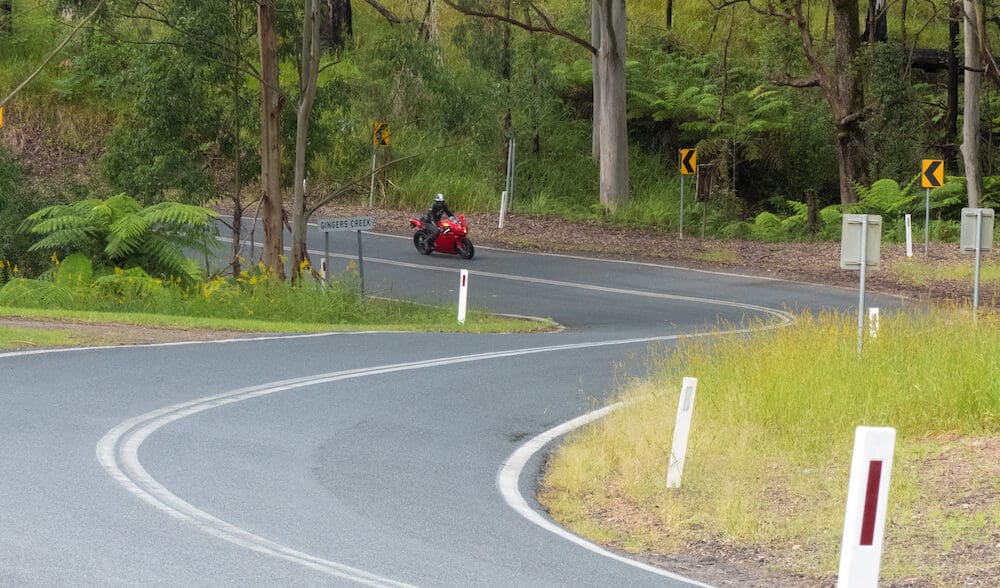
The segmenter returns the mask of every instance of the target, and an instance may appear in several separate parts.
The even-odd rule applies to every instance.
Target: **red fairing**
[[[472,259],[474,252],[474,248],[467,236],[469,231],[464,215],[456,215],[454,222],[450,219],[443,219],[437,223],[441,231],[434,243],[433,252],[456,254],[466,259]],[[414,246],[424,255],[431,253],[422,246],[426,233],[423,220],[411,216],[408,221],[416,231],[414,237]]]

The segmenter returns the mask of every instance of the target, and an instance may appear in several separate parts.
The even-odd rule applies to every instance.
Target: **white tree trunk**
[[[980,97],[981,79],[982,74],[977,70],[981,69],[981,56],[979,34],[982,15],[976,2],[964,0],[963,7],[965,15],[963,29],[965,53],[963,126],[963,141],[960,149],[963,157],[968,194],[968,206],[974,208],[979,206],[981,191],[981,172],[979,164]]]
[[[610,212],[628,203],[629,194],[628,149],[626,130],[625,56],[626,42],[626,13],[625,0],[600,0],[601,42],[598,53],[598,70],[600,103],[599,116],[600,164],[600,201]]]

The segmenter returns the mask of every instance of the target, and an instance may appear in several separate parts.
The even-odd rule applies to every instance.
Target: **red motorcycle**
[[[425,220],[413,217],[409,217],[409,222],[416,231],[413,236],[413,242],[415,247],[421,254],[428,255],[433,251],[451,254],[457,254],[464,259],[472,259],[475,251],[473,244],[467,237],[468,231],[468,226],[465,221],[464,215],[460,215],[446,219],[437,222],[440,232],[433,244],[433,248],[428,247],[427,241],[429,237],[429,232],[425,227]]]

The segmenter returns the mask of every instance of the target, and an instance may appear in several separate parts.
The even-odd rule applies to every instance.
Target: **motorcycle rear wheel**
[[[416,232],[413,237],[413,243],[418,252],[424,255],[429,255],[432,251],[430,247],[428,247],[427,240],[428,234],[422,230]]]
[[[468,238],[463,238],[457,248],[459,256],[467,260],[473,258],[475,251],[473,243]]]

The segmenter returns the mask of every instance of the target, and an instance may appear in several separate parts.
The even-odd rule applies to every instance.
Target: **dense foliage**
[[[458,209],[496,209],[506,182],[508,138],[516,139],[513,210],[576,217],[609,216],[597,202],[598,167],[591,155],[593,96],[591,54],[565,37],[526,30],[492,19],[466,17],[438,2],[430,12],[401,0],[386,2],[382,13],[356,2],[349,36],[325,52],[308,139],[306,174],[311,195],[361,203],[368,199],[371,160],[383,167],[376,175],[373,198],[384,205],[422,207],[430,193],[444,192]],[[671,28],[664,27],[662,2],[638,0],[629,4],[627,79],[630,202],[610,214],[610,221],[677,228],[681,212],[677,149],[697,147],[708,201],[693,206],[694,178],[689,178],[685,218],[711,235],[771,239],[836,238],[840,212],[835,120],[820,88],[805,83],[812,71],[794,26],[736,4],[716,11],[704,6],[675,6]],[[108,113],[107,123],[90,130],[101,138],[99,173],[87,177],[94,194],[125,191],[145,206],[168,200],[202,204],[247,188],[259,171],[259,56],[256,41],[256,3],[243,0],[162,0],[110,7],[66,50],[70,57],[51,67],[7,111],[64,141],[58,124],[32,114],[32,109],[69,110],[79,108]],[[908,211],[920,225],[922,204],[911,182],[922,158],[945,159],[949,175],[959,176],[954,147],[962,139],[949,132],[946,72],[922,69],[910,59],[912,48],[945,49],[949,24],[938,6],[909,6],[907,33],[895,13],[888,18],[889,42],[863,43],[850,65],[863,82],[864,174],[876,183],[857,187],[862,210],[887,214],[887,227],[897,227]],[[0,52],[11,58],[0,87],[14,86],[62,35],[65,7],[80,12],[89,3],[23,0],[14,3],[13,27],[0,33]],[[282,185],[291,190],[302,6],[283,2],[277,23],[282,87]],[[993,121],[999,104],[989,85],[982,99],[986,207],[996,201]],[[589,40],[590,4],[552,0],[544,8],[562,31]],[[930,196],[937,236],[950,237],[963,190],[960,178]],[[805,2],[816,58],[830,62],[836,46],[822,11]],[[905,187],[907,202],[884,207],[879,179]],[[373,121],[391,124],[390,147],[371,147]],[[511,3],[514,20],[525,20],[523,4]],[[465,2],[463,6],[495,9],[494,2]],[[79,191],[64,190],[63,201],[77,200]]]

